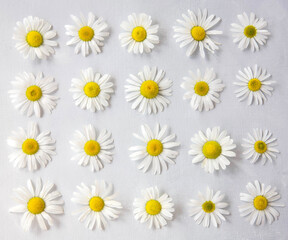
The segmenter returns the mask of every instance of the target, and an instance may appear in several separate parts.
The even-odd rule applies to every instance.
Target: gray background
[[[214,0],[158,0],[135,1],[131,0],[114,1],[110,0],[101,1],[89,0],[82,1],[60,0],[13,0],[7,1],[1,0],[0,17],[1,42],[0,47],[1,86],[0,91],[0,144],[1,148],[0,177],[1,194],[0,201],[0,225],[1,239],[131,239],[240,239],[287,239],[288,208],[280,208],[280,220],[272,224],[258,227],[250,225],[240,217],[237,208],[240,204],[239,193],[245,190],[246,182],[258,179],[263,182],[277,187],[282,197],[281,202],[287,202],[287,130],[286,126],[288,117],[287,102],[287,55],[287,0],[240,0],[236,1]],[[45,233],[34,227],[30,233],[23,232],[20,226],[21,215],[7,213],[8,209],[16,203],[12,201],[12,189],[20,184],[25,185],[28,178],[34,179],[38,177],[55,182],[65,201],[65,215],[56,217],[55,226]],[[147,123],[153,126],[157,122],[170,125],[172,131],[177,134],[177,140],[181,142],[180,153],[176,164],[157,177],[149,173],[144,174],[136,169],[137,164],[130,161],[128,147],[138,143],[132,136],[132,132],[140,132],[140,124]],[[82,181],[89,185],[96,179],[103,179],[114,184],[118,197],[124,208],[119,219],[110,223],[104,232],[88,230],[70,213],[78,207],[69,201],[76,186]],[[11,88],[10,82],[16,74],[24,71],[33,72],[43,71],[46,76],[54,76],[59,85],[59,90],[56,95],[60,97],[57,107],[52,114],[39,119],[22,116],[13,107],[6,92]],[[199,54],[190,58],[185,57],[185,49],[180,49],[173,38],[173,24],[188,9],[195,10],[199,8],[208,8],[209,13],[221,17],[222,21],[216,28],[225,32],[218,39],[222,44],[220,52],[203,60]],[[145,116],[131,109],[131,104],[126,103],[124,89],[125,80],[131,72],[135,74],[146,64],[158,66],[166,71],[166,76],[174,81],[170,106],[163,112],[156,115]],[[14,169],[7,159],[8,154],[14,151],[6,145],[6,137],[19,126],[26,127],[30,120],[38,121],[41,130],[51,130],[53,138],[57,140],[57,155],[48,166],[33,173],[24,170]],[[237,156],[226,171],[221,171],[213,175],[204,172],[199,165],[193,165],[187,153],[192,135],[198,130],[219,125],[228,131],[237,144]],[[112,132],[115,141],[114,162],[95,174],[88,168],[80,167],[69,159],[74,154],[70,149],[69,143],[74,131],[89,123],[94,124],[98,129],[107,128]],[[11,39],[16,21],[21,20],[28,15],[39,16],[49,21],[58,33],[56,55],[46,61],[26,61],[14,48],[15,42]],[[93,113],[81,110],[74,105],[69,89],[72,77],[78,77],[81,69],[93,67],[95,71],[112,74],[116,92],[112,97],[111,106],[103,112]],[[80,55],[74,55],[74,49],[64,45],[69,38],[65,34],[64,24],[72,24],[69,14],[89,13],[89,10],[102,17],[109,23],[111,36],[106,40],[102,54],[85,58]],[[187,102],[182,101],[184,91],[179,87],[183,76],[187,75],[189,69],[195,70],[198,66],[202,71],[207,67],[213,67],[226,86],[221,95],[221,102],[213,111],[200,113],[192,110]],[[140,196],[140,189],[154,185],[170,194],[174,201],[176,210],[174,220],[160,231],[151,230],[134,220],[132,203],[135,196]],[[121,31],[119,23],[133,12],[150,14],[154,22],[160,25],[160,43],[151,54],[140,56],[129,54],[120,45],[118,35]],[[267,69],[277,83],[273,95],[264,106],[248,106],[244,103],[239,103],[234,94],[235,88],[232,83],[238,70],[256,63]],[[188,199],[196,196],[198,190],[203,190],[208,186],[226,192],[231,214],[223,224],[217,229],[213,227],[206,229],[198,225],[188,215]],[[254,11],[258,17],[264,17],[269,24],[268,29],[272,33],[266,46],[261,48],[261,52],[240,51],[232,41],[230,23],[237,22],[236,14]],[[241,139],[255,127],[271,130],[278,139],[279,147],[281,153],[273,164],[269,162],[264,167],[259,163],[252,165],[242,157]]]

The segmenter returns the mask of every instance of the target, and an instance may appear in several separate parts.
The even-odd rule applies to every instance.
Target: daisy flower
[[[247,150],[242,154],[246,155],[246,158],[251,160],[251,163],[254,163],[260,159],[262,159],[262,164],[264,165],[265,164],[267,159],[269,159],[272,163],[273,159],[273,158],[277,159],[276,153],[279,153],[279,150],[275,148],[277,145],[277,139],[272,137],[272,133],[268,130],[257,129],[253,129],[253,134],[248,133],[248,138],[244,138],[244,144],[241,145]]]
[[[121,46],[124,47],[128,46],[128,53],[134,52],[136,54],[140,53],[141,54],[146,53],[150,53],[154,46],[159,43],[159,37],[156,35],[158,31],[159,25],[151,25],[152,21],[151,17],[143,13],[136,15],[138,14],[132,13],[134,14],[128,16],[128,21],[123,21],[120,26],[125,32],[119,34],[119,38],[121,42]]]
[[[58,45],[57,42],[52,40],[56,35],[56,31],[51,30],[52,26],[48,22],[43,19],[36,17],[29,16],[26,18],[24,18],[22,22],[19,21],[15,24],[17,25],[14,29],[13,39],[17,41],[15,47],[22,55],[23,53],[24,58],[29,58],[34,60],[36,57],[40,59],[44,59],[55,53],[54,47]]]
[[[166,97],[172,95],[171,85],[172,87],[172,81],[166,78],[165,77],[165,72],[162,70],[157,71],[156,67],[149,68],[148,66],[144,66],[143,73],[142,71],[138,73],[138,77],[131,74],[127,81],[130,84],[125,86],[126,90],[126,100],[129,102],[133,101],[132,110],[138,108],[138,111],[144,114],[149,114],[153,113],[155,114],[159,111],[163,111],[165,106],[166,108],[170,102]]]
[[[15,199],[19,204],[9,209],[10,212],[15,213],[23,213],[23,216],[21,220],[21,225],[25,232],[30,229],[32,223],[36,218],[40,228],[43,230],[48,230],[49,226],[53,226],[53,222],[52,215],[64,214],[63,205],[64,203],[61,197],[61,193],[57,191],[53,191],[54,185],[53,183],[49,182],[42,184],[42,181],[39,177],[36,181],[35,188],[33,182],[29,179],[27,182],[27,187],[21,186],[14,190],[15,194]]]
[[[284,205],[276,202],[281,196],[276,192],[276,188],[271,188],[270,184],[269,186],[265,187],[265,184],[261,183],[256,180],[254,184],[249,182],[246,186],[246,188],[249,194],[245,193],[240,193],[240,200],[245,202],[245,204],[239,207],[239,211],[242,217],[246,217],[252,226],[254,224],[258,225],[265,224],[267,218],[270,225],[274,220],[277,220],[280,214],[274,207],[284,207]]]
[[[40,132],[38,126],[34,121],[28,125],[28,129],[26,130],[20,127],[19,127],[18,131],[13,131],[12,136],[8,137],[7,141],[8,145],[16,150],[8,157],[10,162],[13,162],[14,167],[23,168],[28,167],[29,171],[37,170],[40,166],[44,168],[52,159],[52,155],[56,155],[55,148],[55,140],[50,137],[50,131]]]
[[[24,72],[15,77],[16,81],[12,81],[13,90],[10,90],[8,93],[15,108],[19,110],[23,114],[29,117],[35,114],[36,117],[41,117],[44,111],[48,111],[51,113],[57,104],[58,97],[52,95],[58,88],[58,84],[55,83],[53,77],[43,77],[43,73],[41,72],[36,76],[31,73]]]
[[[239,19],[240,24],[233,23],[231,24],[232,28],[231,30],[233,33],[234,40],[233,41],[234,43],[238,43],[238,46],[242,51],[250,46],[252,52],[260,50],[259,49],[259,45],[264,45],[270,34],[269,30],[263,29],[267,26],[267,22],[262,18],[256,18],[255,13],[251,12],[249,17],[245,12],[242,14],[237,15],[238,21]]]
[[[239,74],[235,76],[241,81],[237,82],[234,82],[235,85],[239,86],[239,89],[235,91],[236,97],[240,99],[241,102],[247,98],[247,102],[250,106],[254,101],[257,105],[261,104],[262,105],[267,98],[266,95],[272,96],[273,87],[272,89],[271,85],[276,82],[268,80],[271,76],[266,70],[261,68],[256,65],[254,65],[254,70],[250,67],[246,67],[243,72],[239,70],[238,72]]]
[[[218,47],[221,43],[218,43],[211,38],[213,35],[217,35],[222,34],[222,31],[210,29],[215,26],[221,19],[219,17],[215,18],[215,15],[208,16],[207,8],[203,10],[198,9],[198,13],[197,15],[192,11],[188,9],[188,16],[182,13],[183,20],[178,19],[177,22],[182,26],[174,26],[175,35],[173,37],[177,40],[175,41],[180,43],[180,48],[184,47],[188,45],[188,48],[186,52],[186,56],[191,56],[195,51],[199,47],[200,54],[202,58],[205,58],[205,53],[204,48],[213,53],[220,48]]]
[[[181,83],[181,87],[187,91],[184,95],[183,99],[191,99],[190,104],[193,109],[201,111],[204,109],[207,111],[211,110],[215,107],[215,103],[220,103],[219,97],[220,97],[219,93],[222,92],[225,86],[220,79],[216,79],[216,74],[212,68],[205,70],[204,76],[202,76],[200,71],[201,70],[197,69],[197,74],[195,74],[191,71],[189,71],[190,77],[184,77],[185,82]]]
[[[143,198],[135,198],[133,205],[135,207],[134,211],[135,219],[141,222],[141,223],[148,222],[149,228],[156,227],[154,228],[159,229],[167,225],[167,220],[173,220],[174,204],[172,201],[172,198],[169,197],[167,193],[165,193],[160,196],[159,191],[157,187],[150,187],[142,190],[142,194]]]
[[[191,155],[197,155],[193,158],[192,163],[202,162],[201,166],[207,172],[212,173],[216,170],[219,170],[219,164],[222,169],[226,169],[226,166],[230,165],[230,160],[229,162],[228,157],[234,157],[237,155],[232,150],[236,148],[236,144],[233,144],[233,140],[228,136],[226,131],[220,131],[220,127],[215,127],[211,129],[207,127],[206,134],[200,131],[191,138],[192,144],[188,153]]]
[[[79,215],[78,219],[81,223],[85,221],[85,227],[91,230],[93,230],[95,227],[103,231],[107,225],[107,220],[112,220],[117,219],[120,212],[118,209],[122,209],[121,203],[115,200],[115,194],[113,194],[113,185],[102,181],[100,182],[96,181],[90,188],[83,183],[79,186],[77,186],[78,192],[74,192],[73,195],[74,197],[70,200],[73,202],[83,206],[73,213],[73,215]]]
[[[113,140],[111,136],[111,133],[104,129],[98,135],[95,128],[90,124],[84,127],[85,132],[83,133],[78,130],[75,131],[74,136],[74,140],[70,141],[71,149],[77,154],[71,160],[77,160],[79,165],[84,166],[90,165],[91,171],[100,171],[104,166],[102,162],[111,163],[113,158],[112,157],[113,153],[111,151],[114,147]]]
[[[94,14],[90,12],[87,20],[82,14],[79,18],[73,15],[70,16],[75,23],[75,25],[65,25],[66,35],[71,36],[71,39],[65,45],[74,45],[76,44],[74,53],[77,54],[81,51],[83,56],[85,57],[90,54],[90,48],[94,54],[101,53],[101,47],[104,46],[104,37],[109,36],[109,32],[106,31],[108,25],[103,19],[102,17],[96,18]]]
[[[113,84],[111,81],[111,76],[107,74],[102,75],[99,73],[94,73],[92,68],[88,68],[81,71],[81,79],[75,78],[72,79],[71,87],[69,91],[73,93],[73,97],[76,106],[80,106],[81,109],[87,109],[93,112],[99,111],[104,109],[109,106],[110,95],[114,92],[113,88]]]
[[[214,227],[218,227],[222,222],[222,221],[226,221],[224,215],[230,215],[229,211],[225,210],[225,209],[228,205],[228,203],[221,201],[224,199],[225,195],[218,191],[214,194],[213,195],[213,190],[208,187],[207,186],[206,194],[202,194],[201,192],[198,192],[198,200],[191,199],[189,205],[191,206],[190,215],[190,216],[194,216],[194,219],[197,224],[201,224],[201,222],[204,227],[208,227],[210,226],[210,222],[212,223]]]
[[[177,156],[179,152],[172,150],[181,144],[178,142],[174,142],[176,135],[172,134],[168,135],[168,126],[166,125],[161,128],[159,124],[156,124],[153,132],[148,125],[141,125],[142,136],[134,133],[134,137],[145,143],[141,145],[130,147],[129,150],[134,152],[130,155],[131,161],[136,161],[141,160],[141,162],[138,166],[138,169],[143,171],[145,173],[151,166],[154,174],[161,174],[161,169],[168,170],[168,164],[175,164],[174,160]]]

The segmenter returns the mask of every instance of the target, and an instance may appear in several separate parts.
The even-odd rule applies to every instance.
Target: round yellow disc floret
[[[89,202],[89,205],[90,209],[96,212],[99,212],[103,210],[101,209],[103,209],[105,205],[104,201],[101,197],[95,196],[96,197],[92,197]]]
[[[203,146],[202,151],[205,157],[209,159],[215,159],[220,156],[220,155],[222,151],[221,145],[216,141],[207,141]]]
[[[98,96],[101,90],[99,85],[95,82],[88,82],[84,87],[84,91],[85,95],[89,97],[89,98],[93,98]]]
[[[28,32],[28,34],[26,36],[26,41],[30,47],[34,47],[35,48],[40,47],[43,43],[43,36],[37,31],[31,30],[33,31]]]
[[[141,42],[145,40],[147,36],[147,33],[144,27],[140,26],[135,27],[132,31],[132,38],[137,42]]]
[[[90,156],[95,156],[99,154],[97,153],[99,153],[101,149],[100,145],[97,141],[93,140],[90,140],[86,142],[84,146],[84,150],[86,154]]]
[[[25,154],[30,155],[32,155],[38,152],[39,148],[39,146],[38,142],[34,139],[26,139],[22,144],[22,150]]]
[[[256,78],[251,79],[248,83],[248,86],[249,90],[253,91],[257,91],[261,88],[262,84],[260,80]]]
[[[267,198],[261,195],[255,197],[253,202],[254,206],[256,209],[261,211],[262,210],[266,209],[268,205],[268,201]]]
[[[262,154],[266,152],[267,150],[267,144],[263,141],[256,141],[254,145],[254,148],[256,152]]]
[[[150,99],[154,98],[158,95],[159,91],[159,87],[157,83],[155,81],[151,80],[146,80],[141,84],[140,91],[141,95],[145,97],[146,98]]]
[[[198,41],[202,41],[206,36],[206,33],[203,27],[199,26],[194,26],[191,30],[191,36],[192,36],[194,40]]]
[[[91,27],[87,26],[85,26],[79,29],[81,30],[78,31],[78,35],[81,40],[84,41],[91,41],[93,39],[94,35],[94,31]]]
[[[36,215],[37,214],[39,214],[43,212],[45,208],[45,202],[42,198],[38,197],[34,197],[30,199],[27,204],[27,208],[29,212]]]
[[[206,201],[202,204],[202,208],[204,212],[209,213],[213,212],[215,209],[215,204],[211,201]]]
[[[200,81],[196,83],[194,87],[194,89],[195,93],[201,96],[206,96],[209,91],[209,86],[207,82],[203,81]]]
[[[157,156],[161,154],[163,150],[163,145],[160,140],[155,139],[150,140],[147,144],[147,151],[149,155],[153,156]]]
[[[29,86],[26,91],[26,96],[28,100],[33,101],[38,101],[42,96],[42,92],[41,88],[35,85],[31,86]]]
[[[147,202],[145,208],[147,213],[150,215],[156,215],[160,213],[162,208],[162,207],[159,201],[152,199],[148,201]]]
[[[247,38],[251,38],[255,37],[257,33],[257,29],[252,25],[249,25],[245,27],[244,30],[244,34]]]

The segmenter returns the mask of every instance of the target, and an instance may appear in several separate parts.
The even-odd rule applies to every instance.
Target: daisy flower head
[[[206,134],[200,131],[191,138],[192,144],[188,153],[191,155],[195,156],[192,161],[192,163],[202,162],[201,167],[207,172],[212,173],[216,170],[219,170],[219,166],[224,170],[227,168],[225,167],[231,164],[228,158],[237,156],[233,150],[237,145],[233,144],[233,140],[228,134],[227,136],[227,131],[220,131],[220,127],[215,127],[211,129],[207,127]]]
[[[33,73],[24,72],[16,76],[14,81],[11,82],[13,89],[8,92],[10,98],[16,109],[20,110],[20,113],[29,117],[35,114],[36,117],[42,117],[43,112],[47,111],[51,113],[57,105],[58,98],[52,94],[58,89],[58,84],[55,83],[53,77],[44,77],[42,72],[38,73],[36,77]]]
[[[252,11],[250,14],[250,18],[245,12],[242,14],[237,15],[238,21],[239,19],[240,24],[232,23],[231,26],[232,26],[231,30],[233,33],[234,40],[233,41],[234,43],[238,43],[238,46],[242,51],[250,46],[252,52],[257,51],[259,51],[259,45],[264,45],[270,34],[270,32],[264,28],[267,26],[267,22],[262,18],[258,19]]]
[[[78,106],[82,109],[87,109],[93,112],[106,110],[104,109],[109,106],[109,101],[112,93],[114,93],[113,84],[111,80],[111,76],[107,74],[102,75],[99,73],[94,73],[93,68],[88,68],[81,71],[81,79],[73,78],[72,81],[70,91],[73,95],[73,97],[76,106]]]
[[[107,163],[111,163],[113,158],[112,156],[113,154],[110,150],[114,148],[114,141],[112,137],[111,138],[111,133],[104,129],[100,131],[100,134],[96,131],[95,127],[90,124],[84,127],[84,133],[78,130],[77,129],[74,134],[74,138],[71,142],[70,140],[71,148],[76,154],[71,160],[77,160],[79,165],[84,166],[90,165],[91,171],[99,171],[104,167],[103,162]]]
[[[172,200],[166,192],[160,195],[159,191],[157,187],[150,187],[142,190],[142,198],[135,198],[133,205],[135,206],[134,213],[135,219],[143,223],[147,221],[149,228],[153,228],[159,229],[167,225],[167,220],[171,221],[173,219],[174,205]]]
[[[110,35],[107,31],[108,24],[104,21],[102,17],[97,18],[92,12],[88,13],[88,18],[82,15],[78,17],[71,15],[72,20],[74,21],[75,25],[65,25],[66,35],[71,36],[71,39],[65,45],[76,45],[74,51],[76,55],[81,51],[83,56],[85,57],[90,54],[90,49],[95,54],[101,53],[101,49],[104,45],[104,38]]]
[[[244,138],[244,143],[241,145],[246,149],[243,154],[245,155],[247,159],[251,160],[251,163],[254,163],[260,159],[262,159],[262,164],[264,165],[265,164],[267,159],[271,162],[273,161],[273,158],[277,159],[277,153],[280,153],[278,149],[276,148],[277,144],[277,139],[273,137],[272,138],[272,133],[268,130],[257,129],[253,129],[253,134],[248,133],[248,138]]]
[[[222,31],[216,30],[211,30],[221,19],[212,15],[208,16],[208,12],[207,9],[202,10],[198,9],[198,13],[196,14],[192,11],[188,9],[188,16],[182,13],[183,20],[177,19],[177,22],[182,26],[173,26],[175,33],[173,37],[175,38],[177,43],[180,43],[180,49],[188,45],[188,48],[185,55],[189,56],[193,55],[196,49],[199,47],[200,54],[202,58],[205,58],[205,53],[204,48],[205,48],[212,53],[215,53],[215,50],[218,50],[220,43],[219,43],[212,39],[212,36],[222,34]]]
[[[115,200],[115,194],[113,194],[113,184],[108,184],[104,181],[95,181],[95,183],[89,187],[83,183],[77,187],[78,192],[73,192],[73,197],[71,201],[78,204],[82,206],[82,207],[75,211],[72,215],[79,215],[78,222],[85,222],[85,227],[91,230],[96,228],[102,230],[106,228],[107,224],[107,220],[113,220],[118,218],[120,213],[119,209],[123,209],[121,203]]]
[[[258,105],[262,105],[267,99],[266,95],[272,96],[272,93],[273,89],[271,86],[275,81],[268,80],[271,76],[266,70],[261,68],[256,65],[255,64],[253,70],[252,67],[248,67],[244,68],[244,71],[239,70],[237,75],[236,76],[239,81],[238,82],[234,82],[234,85],[239,86],[239,87],[235,92],[237,99],[238,97],[240,101],[247,99],[247,104],[250,105],[254,102]]]
[[[64,214],[63,206],[64,202],[61,197],[61,193],[57,190],[53,190],[54,184],[50,182],[43,183],[42,185],[42,181],[39,177],[34,184],[30,179],[27,182],[27,187],[21,186],[14,190],[15,194],[15,199],[17,202],[19,204],[9,209],[10,212],[15,213],[23,213],[21,221],[21,225],[24,231],[29,231],[29,230],[35,218],[36,219],[40,228],[43,230],[48,230],[49,226],[53,226],[53,215]]]
[[[241,216],[246,218],[252,226],[254,224],[258,225],[265,224],[267,218],[270,225],[274,220],[277,220],[280,214],[274,207],[284,207],[284,204],[277,203],[277,200],[281,198],[279,194],[276,192],[276,188],[272,188],[270,185],[265,187],[265,184],[261,183],[256,180],[254,184],[249,182],[246,186],[248,193],[240,193],[240,200],[246,203],[243,205],[239,206],[239,211]]]
[[[220,103],[219,96],[220,98],[220,92],[222,92],[225,86],[220,79],[216,78],[216,74],[213,68],[207,68],[203,76],[198,68],[196,74],[189,70],[189,77],[184,77],[184,82],[180,86],[187,91],[184,95],[183,99],[191,99],[190,104],[193,109],[201,111],[204,109],[206,111],[212,110],[215,106],[216,103]]]
[[[194,219],[197,224],[201,224],[201,222],[204,227],[210,227],[210,222],[212,223],[214,227],[218,227],[222,222],[222,221],[226,221],[224,214],[225,215],[230,215],[229,211],[225,210],[225,209],[228,205],[228,203],[221,201],[224,199],[225,195],[218,191],[214,194],[212,189],[208,188],[207,186],[206,194],[202,194],[200,191],[198,194],[198,198],[197,200],[191,199],[189,203],[191,207],[190,214],[191,217],[194,216]]]
[[[31,122],[28,126],[28,129],[26,130],[20,127],[19,127],[18,131],[13,131],[11,136],[7,140],[8,145],[15,149],[14,152],[9,155],[9,161],[13,163],[14,167],[23,168],[28,167],[29,171],[37,170],[40,166],[44,168],[52,159],[52,155],[56,155],[55,148],[55,141],[50,135],[50,131],[40,132],[38,126],[35,122]]]
[[[168,126],[166,125],[161,128],[159,123],[155,125],[154,131],[147,125],[142,125],[141,128],[142,136],[134,133],[134,137],[138,139],[144,143],[143,145],[133,146],[128,149],[134,153],[129,154],[132,161],[136,161],[141,160],[141,162],[138,166],[138,169],[143,171],[144,173],[150,168],[152,168],[154,174],[160,174],[163,169],[168,171],[168,164],[175,164],[174,159],[178,156],[178,152],[173,149],[181,144],[175,141],[176,135],[174,134],[168,134]]]
[[[171,85],[172,87],[172,81],[165,77],[165,73],[163,70],[159,70],[155,67],[149,68],[148,66],[144,66],[143,71],[139,72],[137,77],[131,74],[127,81],[129,84],[125,86],[126,95],[125,99],[129,102],[133,101],[132,109],[138,109],[138,111],[144,114],[155,114],[159,111],[163,111],[165,107],[167,107],[170,102],[166,97],[171,96],[172,94]]]
[[[56,31],[51,30],[52,27],[50,23],[49,23],[43,19],[36,17],[29,16],[24,18],[22,22],[20,21],[17,22],[14,31],[13,39],[16,40],[15,48],[22,54],[23,54],[24,58],[29,58],[33,61],[35,58],[44,59],[52,55],[55,53],[54,47],[58,45],[56,41],[52,40],[56,35]]]
[[[157,34],[159,26],[157,25],[151,25],[152,21],[151,16],[144,13],[138,14],[134,13],[128,16],[128,21],[123,21],[120,26],[125,32],[119,34],[119,38],[121,42],[121,47],[127,47],[129,53],[133,52],[135,54],[143,54],[143,52],[150,53],[156,44],[159,44],[159,38]]]

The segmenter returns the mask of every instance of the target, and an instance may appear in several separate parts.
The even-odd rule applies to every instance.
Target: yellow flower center
[[[93,82],[88,82],[84,87],[84,92],[86,95],[87,96],[91,98],[97,97],[99,94],[101,90],[99,85],[97,83]]]
[[[160,213],[162,208],[162,207],[159,201],[152,199],[148,201],[147,202],[145,208],[147,213],[150,215],[156,215]]]
[[[251,38],[255,37],[257,33],[257,29],[252,25],[247,25],[249,26],[246,26],[244,30],[244,34],[247,38]]]
[[[38,101],[42,96],[42,92],[41,88],[35,85],[28,87],[26,91],[26,96],[28,100],[33,101]]]
[[[78,35],[81,40],[84,41],[91,41],[93,39],[94,35],[94,31],[91,27],[87,26],[82,27],[78,32]]]
[[[221,155],[222,149],[220,145],[217,141],[207,141],[203,146],[202,151],[205,157],[209,159],[215,159]]]
[[[255,197],[253,202],[254,206],[257,210],[262,210],[266,209],[268,205],[268,201],[267,198],[261,195]]]
[[[163,145],[160,140],[155,139],[150,140],[147,144],[147,151],[149,155],[153,156],[157,156],[161,154],[163,150]]]
[[[202,204],[202,208],[204,212],[209,213],[213,212],[215,209],[215,204],[211,201],[207,201]]]
[[[199,81],[201,82],[197,82],[194,87],[194,89],[195,93],[201,96],[203,96],[207,95],[207,94],[209,91],[209,85],[204,81]]]
[[[254,145],[254,148],[256,152],[262,154],[266,152],[267,150],[267,144],[263,141],[256,141]]]
[[[29,212],[36,215],[37,214],[39,214],[43,212],[45,208],[45,202],[42,198],[38,197],[32,197],[28,202],[27,204],[27,208]]]
[[[146,98],[150,99],[154,98],[158,95],[159,91],[159,87],[157,83],[155,81],[151,80],[146,80],[148,81],[144,81],[141,85],[140,90],[141,95],[145,97]]]
[[[23,142],[22,146],[22,150],[25,154],[30,155],[32,155],[38,152],[39,148],[39,145],[37,141],[33,139],[27,139]]]
[[[29,46],[36,48],[42,45],[43,43],[43,36],[37,31],[31,30],[33,31],[28,32],[28,34],[26,36],[26,42],[27,42]]]
[[[253,91],[257,91],[261,88],[262,84],[260,80],[256,78],[251,79],[248,83],[248,86],[249,90]]]
[[[93,140],[90,140],[86,142],[84,146],[84,150],[86,154],[91,156],[95,156],[99,153],[101,149],[100,145],[97,141]]]
[[[89,202],[89,205],[90,209],[96,212],[99,212],[103,210],[101,209],[103,209],[105,205],[104,201],[101,197],[95,196],[96,197],[92,197]]]
[[[141,42],[145,40],[147,36],[147,33],[144,27],[140,26],[135,27],[132,31],[132,38],[137,42]]]
[[[203,27],[199,26],[194,26],[191,30],[191,35],[194,39],[194,40],[198,41],[202,41],[206,36],[206,33]]]

